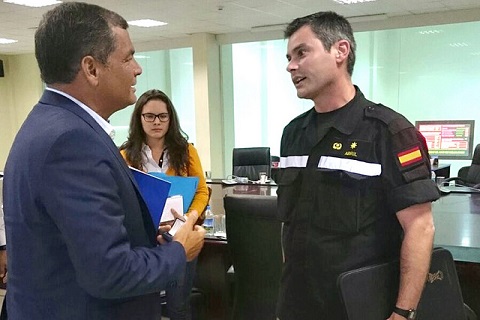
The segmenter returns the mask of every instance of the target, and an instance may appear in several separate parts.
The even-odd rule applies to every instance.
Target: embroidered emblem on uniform
[[[357,155],[356,151],[352,150],[355,149],[357,147],[357,143],[356,142],[352,142],[350,145],[350,149],[353,149],[348,151],[343,154],[346,156],[357,157]]]
[[[398,158],[399,161],[402,167],[404,167],[420,161],[422,160],[422,156],[419,147],[414,147],[414,148],[401,152],[397,154]]]
[[[342,147],[342,143],[336,142],[334,144],[333,142],[332,148],[335,150],[340,150]]]

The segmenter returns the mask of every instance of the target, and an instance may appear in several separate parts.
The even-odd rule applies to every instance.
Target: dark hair
[[[340,40],[347,40],[350,44],[351,49],[348,58],[347,67],[347,71],[351,76],[354,68],[356,44],[351,26],[346,18],[331,11],[326,12],[319,12],[293,20],[287,27],[284,33],[285,38],[290,38],[297,30],[306,25],[310,26],[310,27],[317,37],[322,43],[324,47],[329,52],[333,44]]]
[[[169,117],[169,127],[165,139],[165,148],[168,148],[169,164],[175,171],[176,175],[181,175],[187,169],[189,164],[188,145],[188,135],[181,129],[178,116],[172,102],[166,94],[159,90],[153,89],[147,91],[140,96],[135,106],[131,117],[128,140],[121,145],[120,150],[125,149],[127,162],[132,166],[138,169],[142,170],[142,147],[146,140],[146,135],[143,128],[141,119],[144,105],[151,100],[158,100],[162,101],[166,104]]]
[[[116,49],[116,40],[111,28],[115,26],[128,29],[128,23],[118,14],[96,5],[76,2],[68,2],[59,5],[45,14],[35,34],[35,54],[40,70],[42,80],[47,84],[58,83],[72,83],[80,68],[81,58],[90,55],[105,65],[109,56]]]

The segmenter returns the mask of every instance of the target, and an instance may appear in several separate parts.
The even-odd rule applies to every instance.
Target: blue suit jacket
[[[4,206],[8,247],[8,283],[7,306],[10,319],[71,319],[159,319],[160,305],[158,292],[174,282],[185,267],[186,259],[183,247],[177,241],[156,247],[155,228],[130,172],[112,140],[90,115],[69,99],[50,91],[45,91],[40,101],[32,110],[17,135],[7,161],[4,182]]]

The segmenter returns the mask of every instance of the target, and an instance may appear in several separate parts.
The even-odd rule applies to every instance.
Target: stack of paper
[[[183,204],[183,197],[180,195],[176,195],[167,198],[161,218],[160,222],[162,222],[173,221],[175,218],[172,212],[172,208],[173,209],[178,213],[182,215],[184,211]]]

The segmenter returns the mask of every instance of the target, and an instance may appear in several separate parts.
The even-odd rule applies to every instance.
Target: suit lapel
[[[40,100],[40,102],[53,105],[57,107],[63,108],[75,114],[84,121],[95,131],[115,157],[121,166],[132,182],[137,187],[135,180],[118,150],[113,141],[98,123],[84,110],[74,102],[67,98],[57,93],[46,90]]]
[[[119,165],[130,180],[133,185],[141,207],[143,222],[146,231],[152,244],[156,245],[156,229],[150,216],[147,206],[142,197],[135,179],[118,149],[111,138],[95,120],[89,114],[73,101],[61,95],[51,91],[45,90],[40,100],[40,103],[51,105],[65,109],[75,114],[89,125],[98,135],[116,159]]]

